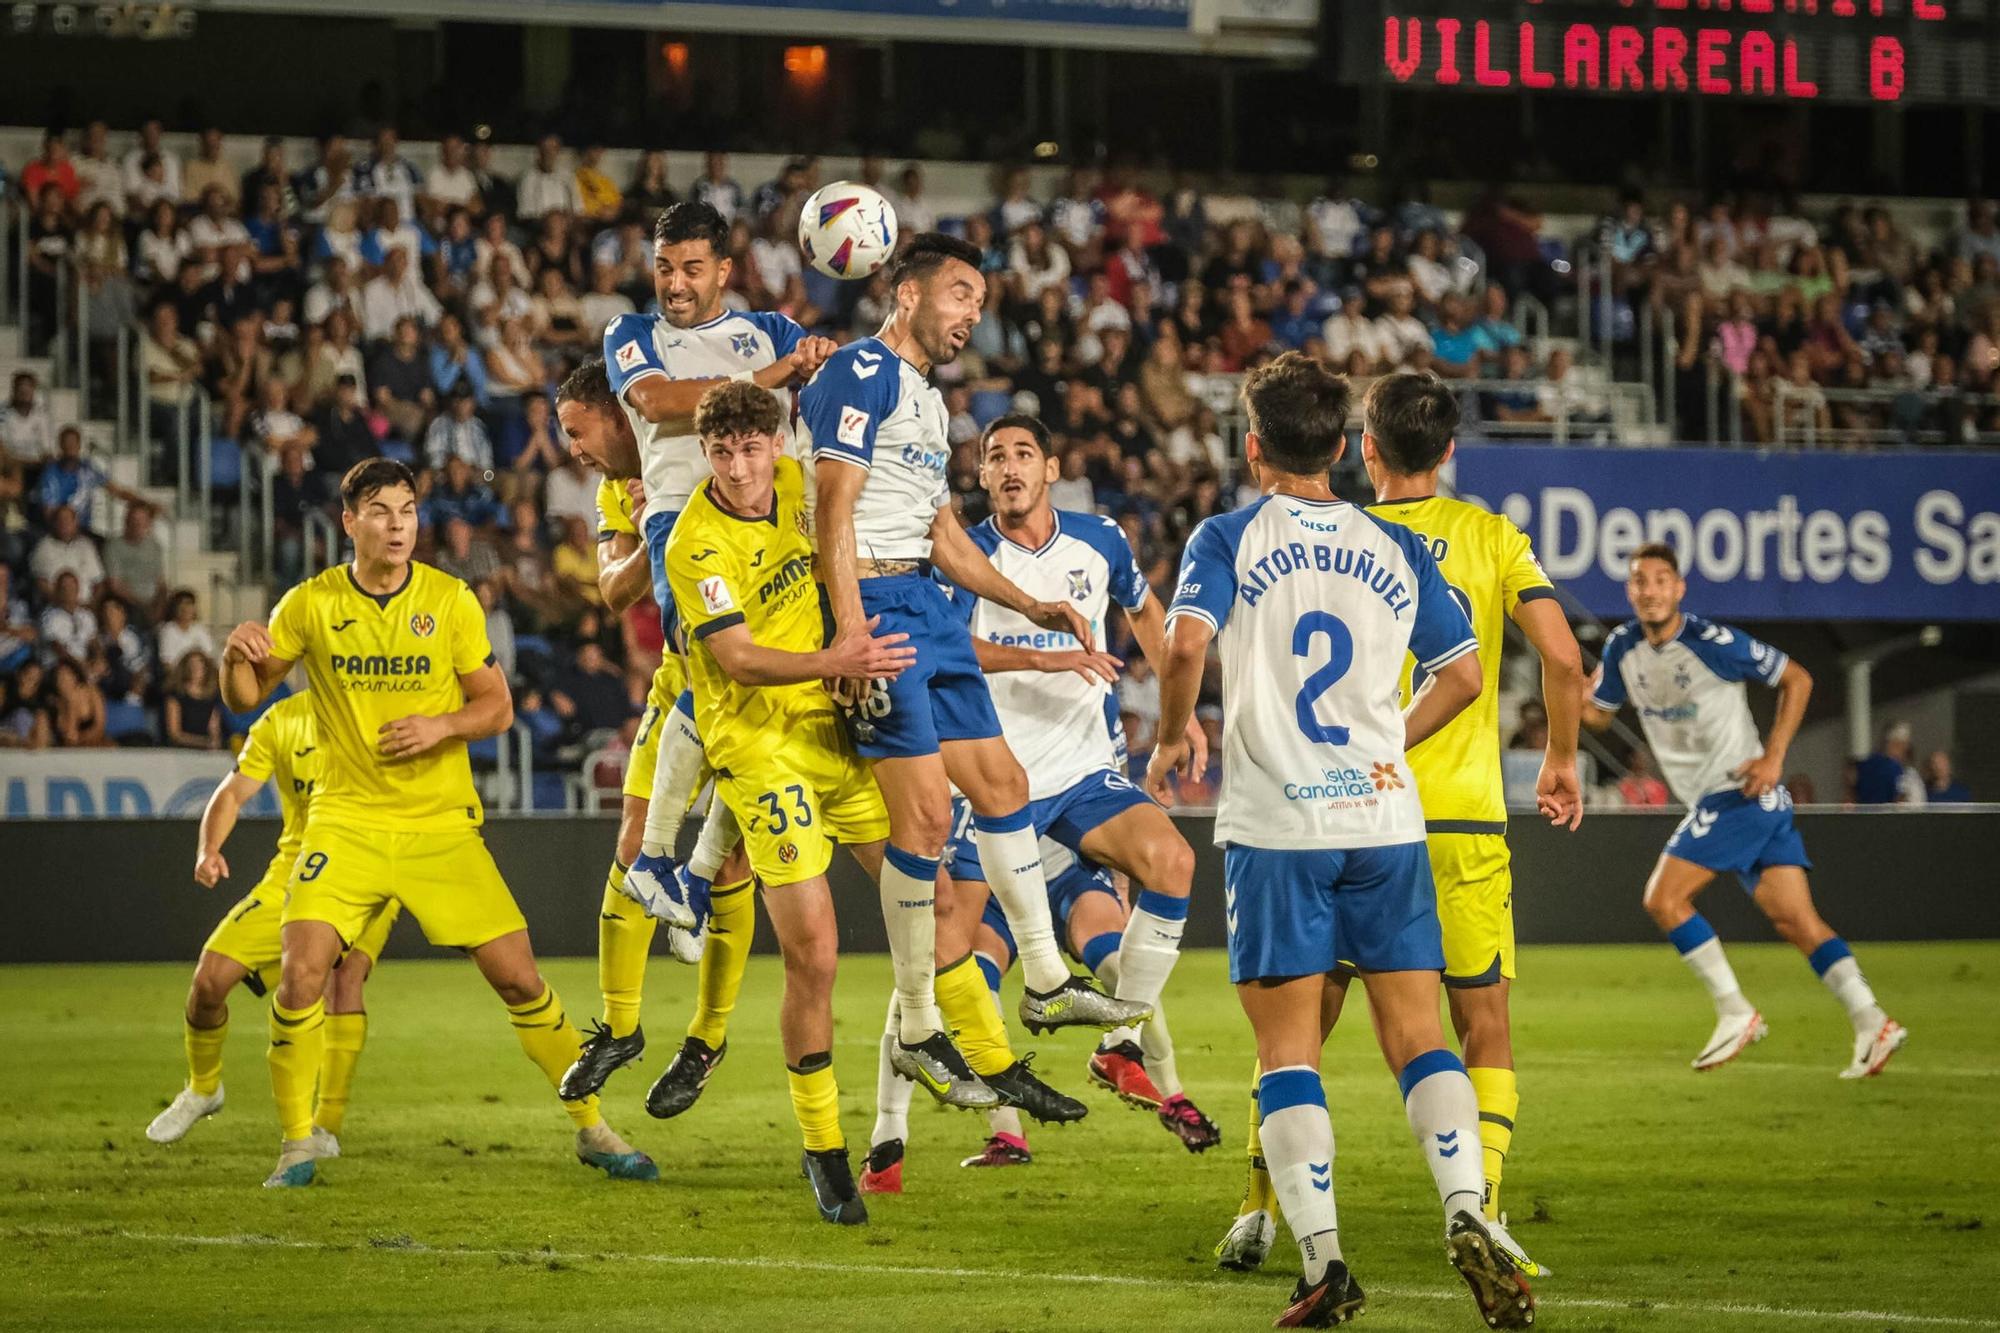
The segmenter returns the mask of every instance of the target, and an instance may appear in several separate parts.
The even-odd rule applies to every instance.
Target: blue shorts
[[[1109,871],[1093,862],[1081,858],[1048,886],[1052,918],[1060,930],[1057,938],[1069,953],[1067,928],[1070,912],[1078,900],[1088,893],[1103,893],[1117,900],[1118,896]],[[1005,944],[1010,959],[1019,952],[1008,921],[996,897],[989,893],[982,915],[982,923],[994,931]]]
[[[1746,892],[1753,892],[1764,869],[1775,866],[1812,867],[1793,819],[1793,799],[1781,785],[1762,798],[1752,799],[1733,791],[1715,793],[1701,799],[1678,826],[1664,848],[1666,854],[1714,871],[1735,873]]]
[[[1427,847],[1421,842],[1347,850],[1276,850],[1231,844],[1225,848],[1225,889],[1231,981],[1238,983],[1265,978],[1281,979],[1331,972],[1345,959],[1362,971],[1442,971],[1445,963]]]
[[[857,751],[865,759],[911,757],[938,753],[942,742],[997,737],[1002,733],[968,628],[953,611],[945,594],[927,574],[909,574],[860,580],[861,603],[868,617],[880,617],[877,636],[904,633],[917,653],[917,662],[892,681],[877,680],[861,703],[841,708]]]
[[[645,539],[648,552],[653,596],[659,611],[663,636],[670,650],[675,647],[679,621],[665,566],[666,545],[679,516],[679,511],[647,514],[645,525]]]
[[[1088,775],[1057,795],[1029,803],[1028,816],[1038,838],[1047,837],[1083,857],[1081,843],[1087,834],[1129,809],[1153,803],[1149,797],[1121,773],[1099,771]],[[982,881],[987,878],[980,863],[969,807],[961,796],[954,799],[952,835],[946,851],[952,879]]]

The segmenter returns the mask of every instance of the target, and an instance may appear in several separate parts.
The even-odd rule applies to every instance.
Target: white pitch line
[[[1923,1077],[1978,1078],[2000,1078],[2000,1068],[1936,1067],[1904,1062],[1895,1062],[1881,1077],[1892,1081]],[[1770,1071],[1820,1073],[1833,1082],[1838,1071],[1831,1062],[1820,1064],[1792,1063],[1765,1060],[1750,1051],[1727,1064],[1730,1071]],[[1522,1057],[1524,1063],[1535,1064],[1602,1067],[1607,1061],[1628,1059],[1624,1053],[1582,1054],[1571,1052],[1530,1054]]]
[[[447,1257],[502,1258],[531,1261],[593,1262],[855,1274],[896,1278],[916,1277],[1186,1290],[1212,1294],[1255,1290],[1220,1278],[1205,1281],[1090,1273],[1039,1272],[1014,1269],[878,1264],[790,1259],[779,1261],[748,1257],[509,1249],[505,1248],[434,1246],[419,1242],[372,1245],[366,1241],[339,1244],[244,1234],[213,1236],[67,1227],[13,1229],[17,1237],[80,1239],[105,1236],[146,1243],[350,1253],[357,1251]],[[1620,1299],[1543,1295],[1537,1301],[1544,1310],[1583,1309],[1643,1313],[1761,1317],[1771,1319],[1962,1328],[2000,1328],[2000,1323],[1970,1318],[1855,1309],[1831,1311],[1750,1303],[1665,1301],[1639,1297]],[[1369,1288],[1370,1293],[1388,1298],[1463,1302],[1461,1291],[1390,1286]]]

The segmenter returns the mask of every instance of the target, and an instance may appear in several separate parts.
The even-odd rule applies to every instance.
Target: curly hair
[[[707,390],[697,404],[694,420],[697,434],[704,440],[755,433],[776,436],[783,428],[784,414],[777,401],[769,391],[749,380],[732,380]]]

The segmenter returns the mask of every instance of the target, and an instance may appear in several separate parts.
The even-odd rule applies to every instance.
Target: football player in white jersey
[[[693,427],[694,409],[707,389],[729,379],[753,381],[783,399],[789,421],[791,385],[808,379],[836,348],[832,340],[810,335],[782,313],[730,311],[721,298],[733,266],[727,251],[729,226],[713,208],[688,201],[662,212],[654,229],[654,282],[659,315],[620,315],[603,330],[604,358],[610,383],[637,436],[647,505],[644,534],[657,602],[670,649],[679,642],[662,557],[676,518],[709,470]],[[657,917],[685,930],[698,927],[706,884],[689,881],[671,855],[703,762],[690,693],[684,689],[667,721],[639,850],[622,885]]]
[[[1878,1075],[1909,1034],[1880,1008],[1847,943],[1817,914],[1805,873],[1810,867],[1782,778],[1788,747],[1802,721],[1813,683],[1810,674],[1786,654],[1736,629],[1682,613],[1686,588],[1673,547],[1657,542],[1635,550],[1628,567],[1627,596],[1636,616],[1610,635],[1587,699],[1584,723],[1600,730],[1630,701],[1670,790],[1689,810],[1664,849],[1644,889],[1644,907],[1710,993],[1717,1012],[1717,1027],[1692,1063],[1695,1070],[1717,1068],[1766,1035],[1767,1023],[1743,995],[1713,927],[1694,908],[1694,899],[1718,873],[1733,872],[1782,937],[1799,949],[1850,1018],[1853,1030],[1852,1056],[1839,1077],[1855,1079]],[[1768,738],[1760,740],[1744,694],[1749,679],[1777,688],[1778,706]]]
[[[947,413],[927,373],[956,358],[981,316],[985,287],[976,247],[934,232],[910,240],[889,273],[894,308],[879,334],[841,347],[800,395],[800,417],[818,466],[817,550],[839,642],[865,633],[907,633],[919,660],[894,681],[842,683],[843,706],[859,753],[870,761],[893,826],[879,886],[901,1009],[895,1067],[939,1098],[990,1105],[992,1097],[942,1031],[935,995],[935,882],[950,828],[949,785],[966,793],[989,878],[1016,928],[1028,984],[1022,1003],[1022,1021],[1035,1030],[1078,1024],[1110,1028],[1144,1019],[1148,1006],[1110,997],[1066,967],[1055,944],[1024,772],[1004,740],[969,633],[932,577],[933,566],[956,586],[1011,609],[1042,630],[1063,631],[1089,646],[1090,628],[1066,600],[1040,600],[996,571],[949,508]]]
[[[1192,714],[1211,641],[1219,648],[1223,673],[1224,761],[1215,837],[1224,848],[1230,974],[1257,1038],[1263,1143],[1274,1187],[1301,1251],[1303,1274],[1278,1326],[1323,1326],[1353,1317],[1365,1302],[1342,1257],[1332,1186],[1333,1135],[1319,1074],[1323,1005],[1336,964],[1352,961],[1365,983],[1380,1045],[1402,1089],[1407,1115],[1443,1202],[1448,1259],[1466,1280],[1489,1327],[1523,1327],[1533,1321],[1533,1296],[1484,1226],[1476,1093],[1457,1055],[1446,1045],[1439,1018],[1444,958],[1421,807],[1405,753],[1462,710],[1483,688],[1475,637],[1422,538],[1335,498],[1328,474],[1344,443],[1347,381],[1302,353],[1289,353],[1247,375],[1242,392],[1250,426],[1245,449],[1265,494],[1244,508],[1205,520],[1190,537],[1168,623],[1167,666],[1161,673],[1161,737],[1146,774],[1148,789],[1161,800],[1190,751],[1182,732]],[[1406,652],[1431,678],[1404,713],[1398,702]]]

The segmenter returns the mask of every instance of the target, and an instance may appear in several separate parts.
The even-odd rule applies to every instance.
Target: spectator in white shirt
[[[476,415],[477,402],[470,384],[462,379],[450,397],[448,410],[433,420],[426,433],[424,448],[427,465],[434,470],[441,470],[448,458],[456,457],[468,464],[478,473],[491,473],[494,467],[493,446],[484,425]]]
[[[1423,323],[1414,316],[1414,292],[1405,284],[1394,289],[1389,299],[1390,309],[1374,321],[1376,333],[1381,345],[1383,363],[1392,369],[1421,368],[1427,363],[1432,347],[1431,335]]]
[[[361,295],[353,284],[350,265],[346,259],[336,255],[329,260],[322,274],[321,281],[313,285],[305,295],[303,317],[306,325],[319,325],[337,309],[358,315]]]
[[[184,165],[181,186],[185,196],[201,201],[211,187],[223,191],[228,211],[233,215],[241,210],[241,177],[223,157],[224,138],[219,128],[210,127],[201,132],[197,157]]]
[[[197,621],[198,606],[193,592],[184,588],[173,592],[166,617],[156,633],[159,666],[169,673],[189,651],[199,650],[213,658],[216,654],[214,639],[209,627]]]
[[[580,298],[585,329],[594,341],[599,340],[607,324],[619,315],[634,313],[636,308],[630,299],[618,291],[618,269],[611,264],[598,263],[593,266],[591,290]]]
[[[411,317],[426,329],[435,325],[442,312],[441,306],[425,285],[406,252],[399,248],[388,251],[382,273],[367,284],[363,292],[362,313],[364,336],[371,341],[391,336],[398,318]]]
[[[900,188],[892,197],[900,233],[906,235],[935,229],[937,214],[923,198],[924,184],[921,168],[915,162],[906,166],[900,177]]]
[[[497,257],[505,257],[511,265],[513,274],[518,278],[528,272],[525,255],[509,236],[507,219],[499,213],[489,213],[484,222],[481,235],[475,243],[474,275],[482,279],[487,278],[492,264]]]
[[[350,152],[344,136],[335,133],[320,140],[319,162],[299,176],[295,184],[306,222],[325,223],[335,201],[351,201],[354,196],[354,172]]]
[[[108,129],[104,121],[95,119],[84,131],[82,152],[71,160],[80,186],[76,204],[79,214],[86,214],[99,203],[107,204],[117,218],[125,215],[127,203],[124,175],[120,165],[109,158],[107,145]]]
[[[193,256],[213,276],[219,272],[219,262],[222,251],[230,246],[251,244],[249,234],[243,223],[229,211],[227,196],[220,186],[210,185],[201,195],[201,212],[187,224],[186,235]]]
[[[469,167],[467,144],[462,135],[453,132],[445,134],[440,143],[440,163],[422,179],[421,196],[446,209],[456,206],[473,207],[480,201],[476,176]]]
[[[29,557],[29,568],[39,595],[45,601],[53,597],[57,580],[65,573],[74,574],[78,583],[79,596],[86,601],[93,600],[105,576],[97,546],[90,538],[82,534],[76,510],[64,504],[50,514],[50,530],[36,545]]]
[[[543,135],[538,144],[534,166],[522,175],[517,184],[516,216],[523,221],[538,220],[550,212],[559,211],[575,214],[582,212],[582,199],[573,170],[564,169],[561,162],[562,146],[560,137],[552,133]]]
[[[595,524],[596,476],[573,457],[566,457],[562,466],[548,473],[544,487],[545,510],[551,525],[562,526],[568,517],[578,517]]]
[[[163,123],[157,118],[149,118],[141,126],[138,145],[125,155],[122,165],[124,190],[127,195],[145,198],[162,197],[178,202],[182,197],[182,170],[180,157],[163,146]],[[148,183],[147,160],[150,156],[158,159],[159,173],[156,181]]]
[[[420,267],[426,246],[426,237],[394,197],[384,197],[376,205],[376,225],[364,236],[363,258],[378,265],[384,263],[390,250],[404,250],[413,268]]]
[[[1356,352],[1362,355],[1371,373],[1386,360],[1384,343],[1380,331],[1363,313],[1363,297],[1356,290],[1339,310],[1326,320],[1322,328],[1322,336],[1327,348],[1327,362],[1337,370],[1346,372]]]
[[[97,619],[91,609],[81,601],[79,577],[73,571],[64,570],[56,576],[51,604],[41,614],[39,629],[45,653],[52,655],[61,653],[80,661],[87,655],[90,645],[97,635]]]
[[[1072,268],[1068,251],[1063,246],[1051,243],[1045,226],[1038,217],[1019,225],[1009,251],[1009,273],[1014,283],[1018,300],[1028,304],[1037,303],[1043,290],[1056,288],[1066,295]]]
[[[395,201],[402,217],[414,217],[416,213],[416,198],[423,184],[423,174],[400,152],[398,131],[392,127],[383,127],[377,132],[373,154],[355,169],[354,184],[356,193],[363,196]]]
[[[37,466],[54,454],[53,429],[47,405],[39,398],[37,377],[30,371],[18,371],[13,375],[9,402],[0,411],[0,453],[13,462],[28,466]]]
[[[705,158],[703,175],[692,186],[690,196],[694,202],[704,203],[715,209],[726,221],[733,221],[745,203],[741,187],[728,175],[728,154],[721,152],[708,152]]]

